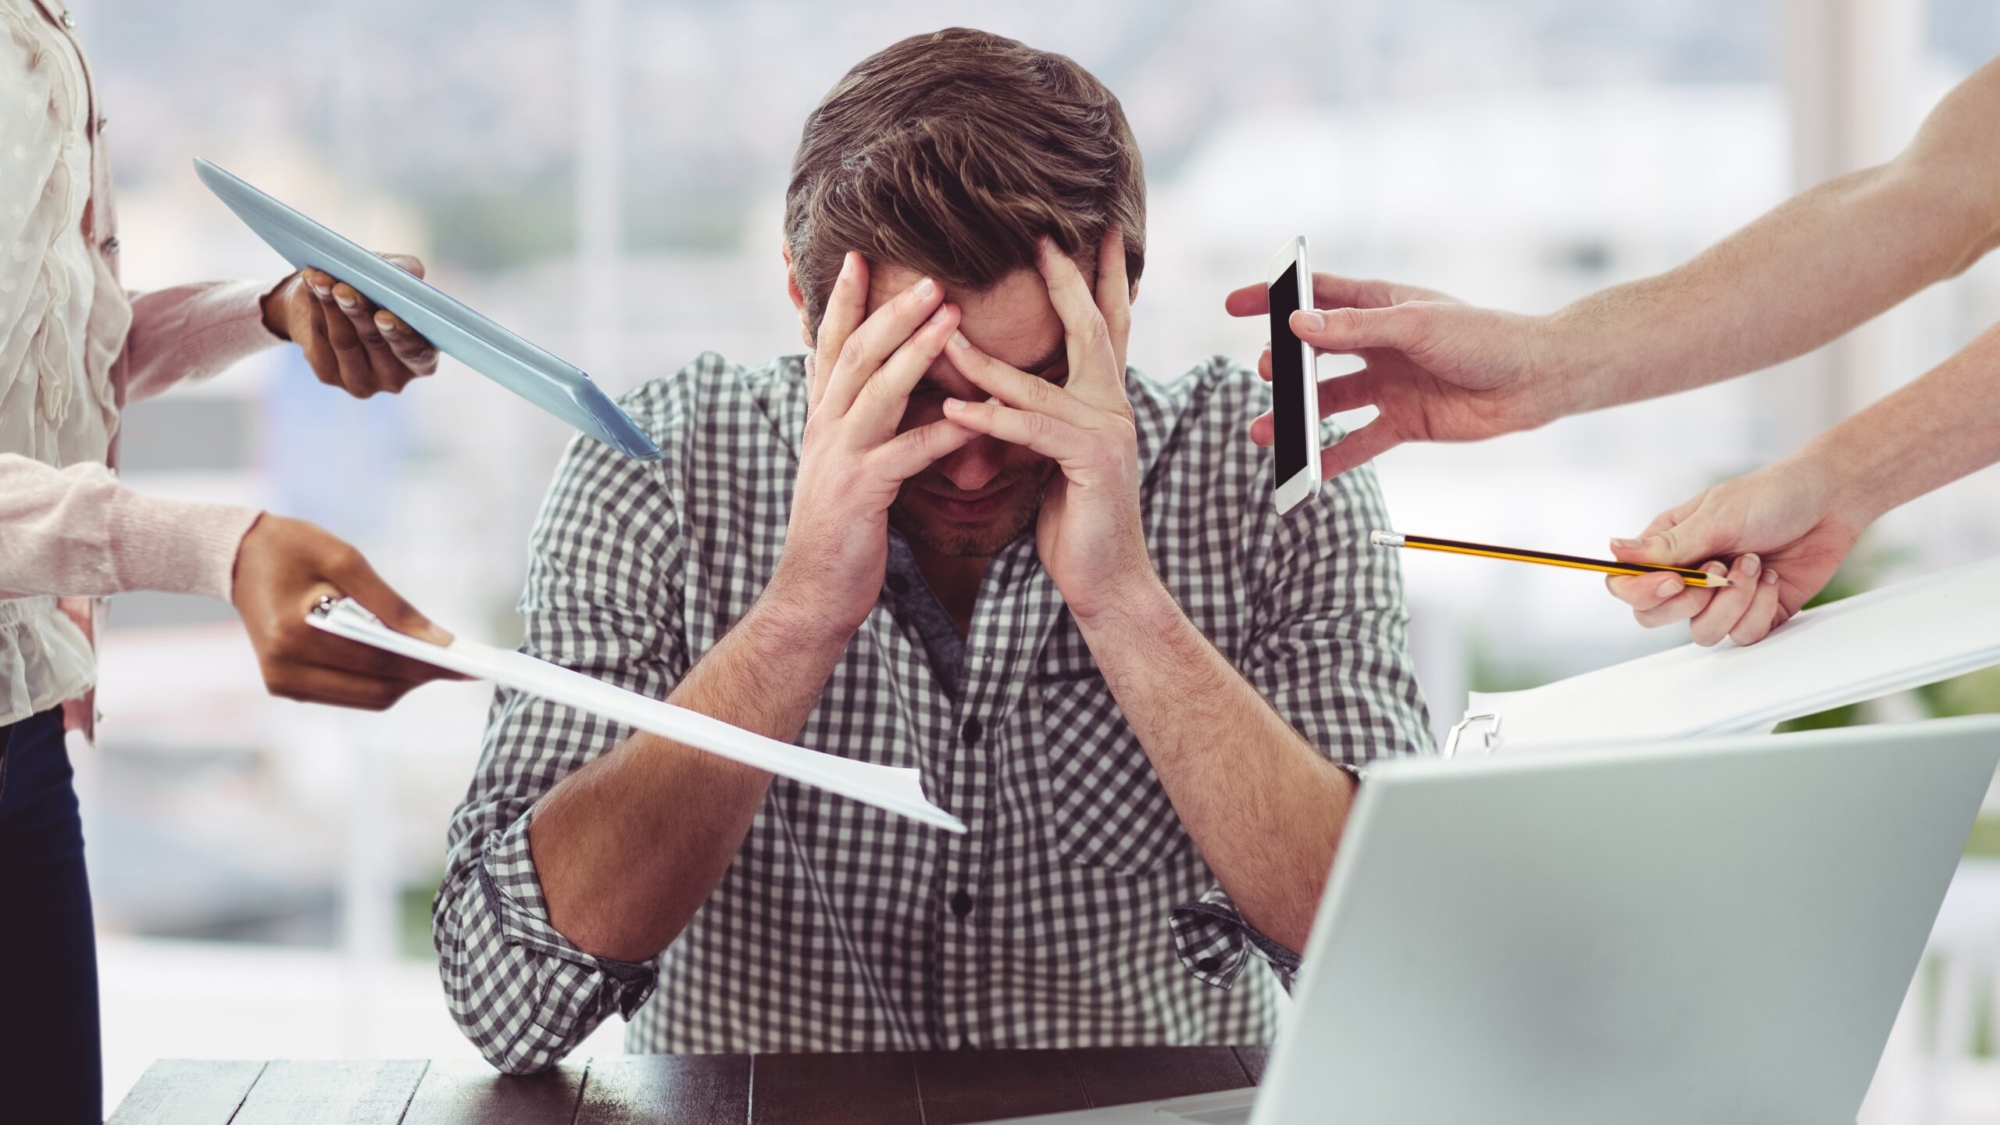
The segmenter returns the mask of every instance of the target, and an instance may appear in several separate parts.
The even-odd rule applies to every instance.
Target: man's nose
[[[939,461],[936,468],[958,489],[965,492],[978,492],[994,480],[1002,470],[1006,444],[992,437],[981,435]]]

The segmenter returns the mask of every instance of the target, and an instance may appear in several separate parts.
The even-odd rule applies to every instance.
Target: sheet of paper
[[[560,703],[956,833],[967,831],[960,819],[932,804],[924,795],[918,770],[857,761],[782,743],[701,714],[609,685],[574,671],[515,652],[459,638],[445,647],[390,630],[352,599],[340,599],[326,611],[312,614],[308,621],[324,631],[472,677],[490,681]]]
[[[1690,645],[1526,691],[1472,695],[1467,714],[1495,713],[1502,717],[1498,744],[1507,751],[1544,746],[1685,738],[1768,730],[1778,722],[1942,680],[2000,662],[2000,560],[1995,558],[1892,586],[1803,612],[1760,644],[1739,648],[1726,641],[1710,650]]]

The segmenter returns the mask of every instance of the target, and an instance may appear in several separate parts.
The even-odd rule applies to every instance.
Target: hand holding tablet
[[[335,277],[392,314],[444,352],[557,417],[637,460],[658,460],[662,451],[582,370],[504,328],[407,271],[369,251],[204,159],[195,161],[200,179],[248,226],[296,268],[320,270]]]

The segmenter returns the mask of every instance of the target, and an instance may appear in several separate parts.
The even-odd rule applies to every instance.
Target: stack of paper
[[[922,792],[919,771],[852,760],[782,743],[696,712],[624,690],[533,657],[459,638],[443,647],[387,629],[372,613],[350,599],[341,599],[308,617],[311,624],[327,632],[475,678],[487,680],[574,707],[694,747],[951,831],[964,834],[966,827],[959,819],[930,803]]]
[[[1767,731],[1778,722],[1942,680],[2000,662],[2000,559],[1993,559],[1878,590],[1801,613],[1761,643],[1741,649],[1726,642],[1710,650],[1690,645],[1526,691],[1472,695],[1467,716],[1499,715],[1496,745],[1508,750]]]

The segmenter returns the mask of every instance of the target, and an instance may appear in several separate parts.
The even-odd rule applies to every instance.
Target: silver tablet
[[[583,432],[637,460],[659,460],[663,455],[656,443],[579,368],[520,337],[419,278],[349,240],[208,161],[195,160],[197,175],[238,217],[297,269],[318,268],[340,279],[426,336],[438,349]]]

